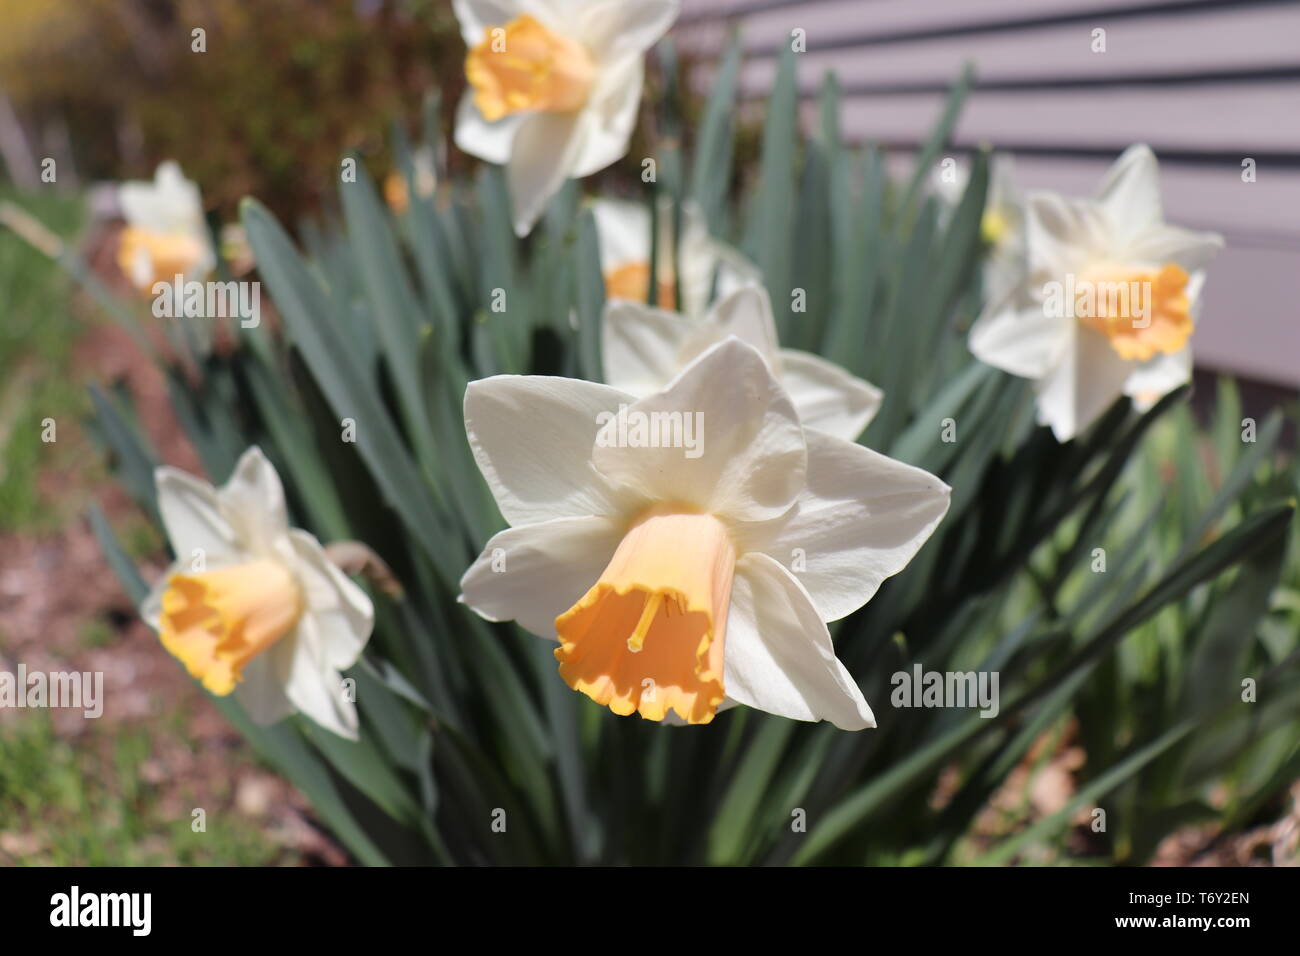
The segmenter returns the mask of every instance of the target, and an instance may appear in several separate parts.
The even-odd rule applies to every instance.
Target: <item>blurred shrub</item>
[[[0,30],[0,84],[25,124],[38,132],[32,147],[54,156],[65,136],[82,176],[119,179],[147,175],[161,158],[174,157],[203,188],[207,204],[231,219],[240,197],[255,193],[290,221],[318,205],[323,191],[331,190],[340,151],[355,150],[384,158],[386,125],[395,117],[414,117],[425,90],[437,86],[453,102],[462,85],[463,48],[449,3],[438,0],[277,0],[273,4],[184,0],[6,0],[4,30]],[[192,52],[192,30],[205,30],[206,53]]]

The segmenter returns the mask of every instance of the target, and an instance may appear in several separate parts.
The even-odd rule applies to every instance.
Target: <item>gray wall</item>
[[[974,62],[977,79],[953,138],[956,151],[987,143],[1015,154],[1021,186],[1085,194],[1093,191],[1111,160],[1131,142],[1147,141],[1161,159],[1165,214],[1172,223],[1222,232],[1228,247],[1210,267],[1202,325],[1195,340],[1198,368],[1228,371],[1266,382],[1300,387],[1300,0],[804,0],[684,0],[678,44],[710,62],[737,25],[747,51],[741,91],[750,100],[762,100],[775,75],[776,54],[796,27],[806,30],[807,52],[799,57],[799,78],[810,123],[813,97],[826,71],[834,69],[844,91],[844,132],[855,140],[874,140],[902,159],[923,139],[938,115],[945,91],[966,61]],[[1242,159],[1256,159],[1256,182],[1242,182]],[[1093,29],[1106,30],[1106,53],[1091,50]],[[708,65],[697,79],[707,84]]]

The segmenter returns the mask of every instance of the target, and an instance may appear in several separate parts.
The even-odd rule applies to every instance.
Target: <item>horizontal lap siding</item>
[[[748,57],[741,75],[741,93],[757,107],[774,79],[776,54],[795,27],[805,30],[807,50],[797,61],[806,122],[817,113],[811,100],[827,71],[834,70],[843,90],[843,129],[850,139],[880,142],[900,163],[926,137],[941,108],[944,92],[967,60],[975,64],[977,80],[954,134],[954,153],[987,143],[1016,153],[1018,179],[1026,189],[1048,188],[1074,194],[1092,193],[1114,156],[1131,142],[1148,141],[1162,160],[1162,196],[1170,222],[1223,232],[1230,246],[1211,269],[1198,345],[1198,365],[1300,387],[1300,15],[1300,3],[1203,0],[923,0],[819,0],[794,4],[757,0],[687,0],[677,41],[702,60],[697,82],[707,84],[715,57],[732,27],[739,26]],[[1241,160],[1257,159],[1257,182],[1241,182]],[[1091,30],[1106,29],[1107,53],[1091,52]]]
[[[682,22],[688,24],[740,18],[758,25],[789,22],[804,26],[797,20],[816,18],[831,19],[842,25],[843,32],[873,36],[1014,27],[1018,23],[1075,16],[1126,15],[1151,9],[1179,10],[1213,3],[1184,0],[809,0],[777,2],[770,0],[684,0]]]
[[[1026,31],[943,37],[899,43],[819,49],[826,41],[843,39],[843,28],[803,26],[808,32],[808,51],[801,60],[804,88],[815,85],[827,69],[834,69],[845,88],[862,87],[885,89],[897,86],[945,87],[968,58],[978,58],[980,82],[998,84],[1073,81],[1106,81],[1115,76],[1151,79],[1233,71],[1254,71],[1269,67],[1300,68],[1300,5],[1247,8],[1231,15],[1219,10],[1178,15],[1178,31],[1171,30],[1172,16],[1146,16],[1111,23],[1100,17],[1093,23],[1049,25]],[[776,69],[772,57],[759,55],[746,64],[742,86],[751,93],[769,89]],[[760,34],[746,21],[743,36],[750,50],[770,49],[783,42],[790,29],[777,26]],[[1107,29],[1107,52],[1091,52],[1091,31],[1094,26]],[[1188,48],[1197,49],[1196,57],[1189,57]],[[804,20],[795,10],[794,21]]]
[[[954,143],[974,145],[986,140],[996,145],[1067,150],[1100,148],[1117,152],[1132,142],[1147,141],[1159,152],[1224,153],[1248,157],[1252,152],[1300,154],[1300,81],[1223,86],[1201,84],[1172,88],[1110,88],[1004,92],[975,90],[966,102],[954,134]],[[871,94],[844,98],[843,124],[848,135],[891,143],[914,142],[928,121],[939,115],[945,95],[935,94]]]

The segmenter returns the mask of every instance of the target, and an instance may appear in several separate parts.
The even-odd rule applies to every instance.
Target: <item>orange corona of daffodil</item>
[[[1147,269],[1099,266],[1089,270],[1081,278],[1075,309],[1077,317],[1087,326],[1105,336],[1116,353],[1123,359],[1146,361],[1160,354],[1171,355],[1184,349],[1193,331],[1193,326],[1187,289],[1190,274],[1176,263],[1168,263],[1159,269]]]
[[[651,266],[649,261],[634,261],[617,266],[604,273],[606,300],[622,299],[637,302],[644,302],[648,300],[651,281]],[[676,285],[671,276],[661,276],[656,283],[656,302],[659,307],[670,310],[676,310]]]
[[[505,116],[526,111],[571,112],[583,107],[590,92],[595,70],[593,58],[583,44],[563,34],[550,31],[531,15],[524,14],[501,26],[490,27],[487,37],[468,51],[465,65],[466,77],[473,90],[474,102],[486,120],[493,122]]]

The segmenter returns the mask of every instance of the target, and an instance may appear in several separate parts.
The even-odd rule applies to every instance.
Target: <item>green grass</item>
[[[140,767],[155,749],[147,731],[117,726],[94,728],[74,742],[57,736],[46,711],[32,711],[0,727],[0,833],[24,848],[20,855],[5,851],[6,842],[0,837],[0,862],[34,865],[265,865],[277,862],[284,850],[267,839],[255,822],[231,809],[230,778],[214,784],[216,791],[201,804],[182,784],[180,810],[169,783],[167,807],[160,789],[144,781]],[[193,832],[191,811],[200,804],[206,811],[206,831]]]
[[[79,640],[80,646],[86,649],[98,649],[110,647],[118,640],[118,634],[107,620],[103,618],[95,618],[82,624],[79,633]]]
[[[202,796],[189,781],[148,784],[141,769],[154,753],[193,745],[187,726],[188,711],[171,711],[145,729],[87,720],[88,730],[73,738],[59,735],[47,711],[25,711],[0,722],[0,865],[261,865],[283,861],[288,852],[265,836],[259,823],[233,810],[233,772],[202,782]],[[79,426],[90,405],[73,367],[74,349],[88,328],[84,317],[92,312],[74,303],[74,283],[64,269],[0,226],[0,532],[54,533],[76,518],[84,506],[83,493],[104,473]],[[65,240],[73,240],[81,226],[85,201],[82,196],[40,192],[19,194],[0,187],[0,200],[11,200]],[[119,518],[123,538],[135,558],[157,554],[162,539],[142,516]],[[106,618],[91,618],[80,624],[79,643],[83,649],[109,649],[120,637]],[[206,810],[206,831],[193,832],[191,812],[200,805]],[[55,442],[42,442],[43,420],[55,419]],[[42,474],[59,478],[57,496],[41,489]]]
[[[73,349],[81,329],[71,309],[72,282],[63,269],[5,229],[0,229],[0,308],[4,309],[0,329],[0,532],[19,530],[47,531],[59,527],[67,516],[40,496],[37,479],[42,469],[53,464],[75,465],[81,457],[67,442],[87,405],[84,394],[70,376]],[[64,239],[73,236],[80,227],[84,206],[83,197],[50,192],[22,193],[0,188],[0,200],[12,200]],[[54,419],[56,440],[52,445],[42,441],[43,421]]]

